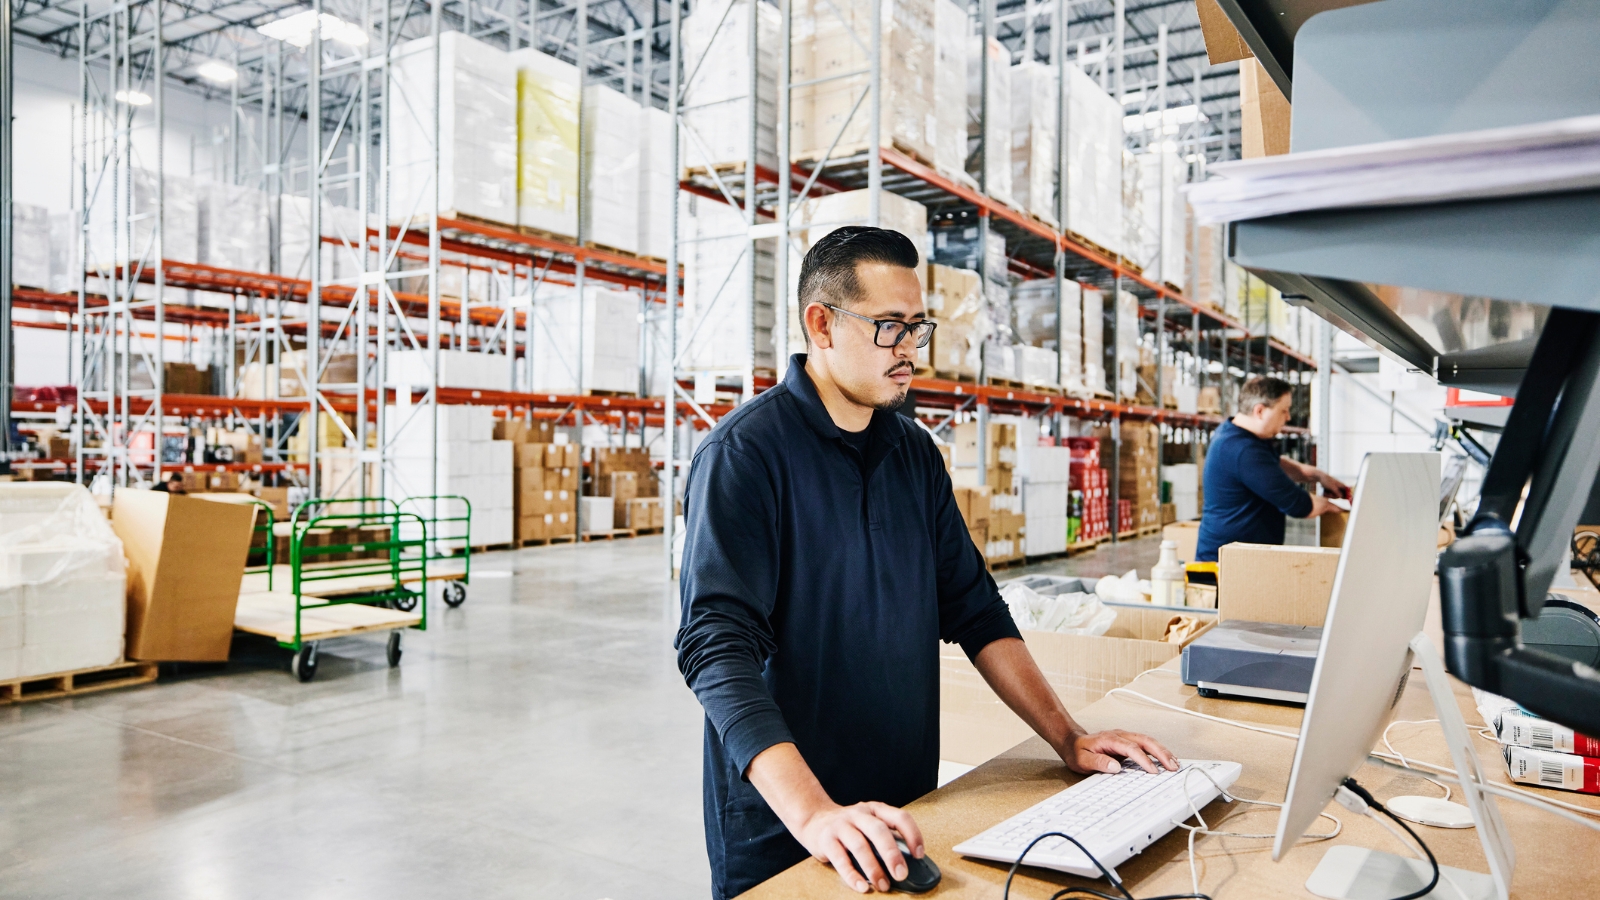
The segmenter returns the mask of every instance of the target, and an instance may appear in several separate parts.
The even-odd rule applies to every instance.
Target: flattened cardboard
[[[235,611],[251,538],[255,512],[253,507],[202,500],[153,491],[124,490],[117,492],[113,507],[112,527],[122,542],[128,563],[127,659],[149,661],[226,661],[229,653]]]
[[[1340,555],[1339,549],[1233,543],[1219,548],[1218,581],[1218,620],[1239,620],[1313,626],[1323,626]]]
[[[1025,631],[1023,637],[1045,677],[1069,710],[1076,710],[1103,697],[1107,691],[1131,682],[1137,675],[1179,656],[1184,644],[1161,641],[1171,620],[1185,614],[1182,609],[1117,609],[1117,618],[1106,635],[1098,637]],[[941,721],[940,759],[978,766],[1030,736],[1032,730],[995,695],[958,645],[940,645]],[[1209,620],[1189,637],[1189,642],[1212,626]]]

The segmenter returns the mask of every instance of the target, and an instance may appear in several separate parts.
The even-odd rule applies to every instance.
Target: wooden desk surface
[[[1067,770],[1042,740],[1034,737],[908,806],[924,835],[929,853],[942,869],[943,881],[930,897],[998,900],[1008,866],[959,857],[951,847],[1081,779]],[[1075,714],[1089,730],[1118,727],[1151,733],[1180,757],[1236,760],[1243,763],[1243,773],[1231,791],[1242,798],[1283,801],[1295,742],[1177,713],[1126,695],[1112,694]],[[1400,854],[1405,852],[1379,824],[1330,803],[1327,810],[1343,822],[1343,833],[1333,841],[1301,842],[1276,863],[1271,860],[1271,840],[1203,836],[1196,843],[1201,890],[1215,898],[1312,897],[1302,886],[1329,846],[1344,843]],[[1600,897],[1600,834],[1524,804],[1502,799],[1498,803],[1515,844],[1514,897]],[[1176,659],[1158,672],[1146,674],[1128,688],[1186,709],[1297,733],[1303,710],[1297,707],[1201,698],[1178,678]],[[1135,898],[1191,891],[1185,831],[1176,829],[1117,869]],[[856,895],[824,864],[808,859],[742,895],[747,900],[851,897]],[[1443,864],[1480,872],[1488,872],[1475,829],[1455,830],[1415,826]],[[1276,830],[1278,809],[1217,801],[1201,810],[1212,828],[1268,835]],[[1396,725],[1389,734],[1392,745],[1407,757],[1447,766],[1451,765],[1438,725]],[[1414,776],[1368,765],[1355,777],[1381,800],[1402,794],[1442,795],[1437,787]],[[1078,884],[1107,889],[1105,884],[1036,868],[1023,868],[1012,885],[1012,898],[1043,900],[1064,885]],[[1413,671],[1396,718],[1417,720],[1435,717],[1420,670]],[[1495,742],[1475,737],[1481,763],[1491,779],[1506,784],[1505,766]],[[1600,809],[1600,797],[1534,789],[1540,795]],[[1457,683],[1457,699],[1469,726],[1481,724],[1467,688]],[[1320,818],[1311,830],[1325,832],[1332,824]]]

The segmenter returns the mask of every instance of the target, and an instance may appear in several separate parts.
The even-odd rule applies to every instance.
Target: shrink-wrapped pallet
[[[1112,252],[1123,253],[1122,224],[1122,196],[1123,110],[1120,104],[1077,66],[1065,66],[1067,92],[1065,133],[1066,153],[1066,229]]]
[[[936,127],[933,138],[935,167],[941,174],[967,182],[972,181],[965,169],[967,150],[967,91],[966,80],[970,25],[967,11],[952,0],[934,0],[935,60],[932,107]]]
[[[591,85],[585,89],[583,122],[586,184],[583,203],[584,236],[587,241],[631,253],[638,253],[642,149],[640,139],[643,122],[639,104],[624,94],[601,85]]]
[[[663,260],[668,256],[672,239],[670,214],[674,195],[674,181],[670,159],[671,117],[667,111],[647,106],[642,109],[643,119],[638,138],[641,143],[641,165],[638,216],[638,253]]]
[[[1137,156],[1141,191],[1139,210],[1141,244],[1136,260],[1144,269],[1143,274],[1152,281],[1178,283],[1183,276],[1186,253],[1186,212],[1181,187],[1186,180],[1188,167],[1174,150],[1146,152]]]
[[[1010,150],[1011,118],[1010,51],[997,40],[990,39],[986,48],[978,38],[969,38],[969,53],[967,59],[967,106],[973,113],[968,122],[968,137],[979,137],[980,117],[977,112],[984,108],[983,67],[988,66],[987,117],[982,123],[984,127],[982,159],[972,161],[972,165],[981,165],[982,169],[968,168],[969,173],[983,186],[988,196],[1014,206]]]
[[[1025,61],[1013,67],[1009,73],[1011,91],[1010,136],[1012,176],[1012,196],[1018,206],[1044,221],[1055,224],[1057,92],[1056,69],[1033,61]]]
[[[974,271],[931,263],[927,268],[927,307],[931,318],[938,324],[929,346],[918,351],[918,369],[941,377],[968,380],[976,379],[980,364],[980,349],[987,332],[981,277]]]
[[[795,90],[791,110],[791,152],[795,158],[817,160],[834,145],[833,157],[854,154],[871,144],[870,98],[856,103],[868,86],[869,76],[839,77],[869,69],[872,3],[867,0],[802,0],[793,13],[792,83],[803,84]],[[936,53],[935,42],[935,0],[881,0],[881,78],[879,146],[897,146],[930,163],[939,126],[933,107]]]
[[[576,236],[578,221],[579,83],[577,67],[529,47],[512,52],[509,59],[516,70],[516,224],[568,237]]]
[[[279,198],[280,232],[278,273],[302,279],[311,279],[310,253],[313,245],[319,248],[322,281],[326,283],[343,280],[351,286],[364,269],[358,247],[364,231],[362,214],[357,210],[324,202],[321,209],[320,232],[322,237],[333,239],[312,241],[311,236],[311,202],[306,196],[283,195]]]
[[[1067,394],[1074,396],[1085,396],[1084,364],[1085,356],[1083,337],[1083,287],[1075,281],[1064,281],[1060,307],[1058,348],[1060,352],[1060,366],[1059,383]]]
[[[753,347],[756,368],[775,368],[775,357],[772,339],[775,291],[775,239],[749,240],[742,213],[724,204],[686,195],[682,199],[685,211],[680,213],[681,255],[685,269],[683,317],[679,327],[682,369],[742,371]]]
[[[579,305],[576,289],[557,286],[541,289],[534,308],[534,338],[531,352],[534,391],[562,394],[596,391],[631,394],[639,390],[639,295],[591,286],[585,287],[580,338]]]
[[[1138,393],[1138,372],[1140,361],[1139,318],[1137,297],[1128,291],[1118,291],[1115,312],[1117,359],[1117,383],[1119,396],[1125,400],[1132,400]]]
[[[265,193],[255,188],[221,182],[205,182],[197,185],[199,200],[199,226],[201,262],[223,268],[252,272],[266,272],[269,268],[269,232],[268,199]],[[355,233],[350,239],[359,240],[361,236]]]
[[[804,247],[808,250],[829,233],[845,225],[867,225],[870,215],[871,191],[866,189],[830,194],[806,201],[800,217],[809,226],[804,234]],[[879,227],[897,231],[906,236],[918,248],[920,257],[927,240],[927,211],[923,204],[887,191],[881,191],[879,198]]]
[[[51,213],[44,207],[14,203],[12,209],[12,283],[17,286],[48,289],[51,281]]]
[[[684,87],[680,164],[688,171],[734,166],[741,167],[749,160],[751,121],[751,55],[749,43],[750,0],[732,0],[731,6],[711,3],[682,20],[685,71],[694,75]],[[777,169],[776,136],[777,83],[779,14],[770,3],[756,3],[758,32],[755,70],[757,77],[755,112],[757,165]]]
[[[506,52],[454,30],[439,34],[438,79],[438,189],[440,214],[461,214],[512,225],[517,221],[517,161],[518,157],[516,68]],[[391,106],[389,149],[391,156],[391,222],[430,214],[434,184],[433,173],[434,59],[432,38],[419,38],[396,47],[391,72],[397,95]]]
[[[1105,301],[1104,292],[1097,288],[1085,286],[1081,289],[1082,311],[1083,380],[1085,393],[1092,395],[1107,390],[1105,362],[1104,325]]]
[[[142,261],[148,266],[153,265],[156,255],[158,176],[153,170],[133,169],[125,175],[114,176],[117,185],[114,192],[109,179],[98,187],[91,207],[89,260],[96,266],[120,265],[133,261]],[[172,262],[194,263],[199,261],[198,237],[199,213],[195,185],[192,179],[168,173],[161,178],[160,256]]]

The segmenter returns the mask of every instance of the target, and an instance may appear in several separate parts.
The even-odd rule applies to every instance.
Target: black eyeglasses
[[[827,303],[821,303],[828,309],[871,323],[875,326],[874,342],[878,347],[892,348],[896,346],[909,334],[913,335],[914,346],[918,348],[926,348],[938,323],[926,320],[909,322],[892,319],[873,319]]]

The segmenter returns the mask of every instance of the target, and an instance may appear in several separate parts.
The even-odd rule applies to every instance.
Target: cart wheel
[[[418,599],[417,595],[413,594],[407,594],[394,598],[390,601],[390,605],[395,609],[408,612],[415,610],[417,605]]]
[[[310,682],[315,677],[318,664],[317,644],[310,642],[294,653],[291,662],[291,670],[301,683]]]
[[[401,660],[402,654],[402,640],[400,631],[393,631],[389,637],[387,647],[387,655],[388,663],[391,668],[398,666]]]
[[[460,607],[466,599],[466,588],[460,581],[453,581],[444,586],[442,593],[442,598],[447,605],[452,608]]]

